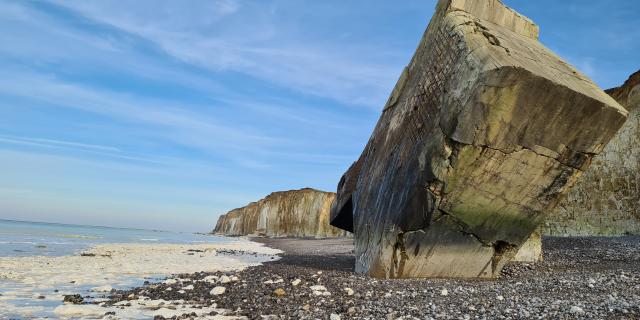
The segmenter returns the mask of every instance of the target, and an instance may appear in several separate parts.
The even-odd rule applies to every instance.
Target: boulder
[[[329,218],[331,205],[335,197],[335,193],[325,192],[308,188],[303,189],[272,193],[263,199],[249,204],[244,207],[232,210],[226,214],[220,216],[213,232],[217,234],[236,236],[249,235],[275,237],[312,237],[319,238],[348,236],[347,232],[329,225]]]
[[[543,46],[538,40],[538,27],[528,19],[505,6],[499,0],[439,0],[435,13],[410,63],[403,71],[362,154],[341,179],[331,215],[332,225],[355,232],[356,272],[383,278],[430,277],[494,278],[562,198],[625,121],[628,112],[590,80]]]

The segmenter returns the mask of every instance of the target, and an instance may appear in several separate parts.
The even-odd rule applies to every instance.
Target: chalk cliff
[[[335,193],[325,192],[307,188],[303,189],[279,192],[275,192],[256,202],[251,203],[244,207],[232,210],[226,214],[220,216],[213,233],[234,236],[245,235],[252,235],[274,237],[313,237],[318,238],[347,236],[348,233],[329,225],[329,217],[331,204],[335,197]]]

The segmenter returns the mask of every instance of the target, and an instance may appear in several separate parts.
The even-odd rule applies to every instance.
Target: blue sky
[[[219,214],[260,198],[273,191],[311,187],[333,191],[342,173],[359,155],[402,68],[408,62],[432,14],[435,1],[302,1],[298,0],[116,1],[20,1],[0,0],[0,161],[0,218],[192,231],[211,230]],[[514,0],[505,2],[541,25],[541,41],[604,87],[617,86],[640,67],[640,1],[536,1]]]

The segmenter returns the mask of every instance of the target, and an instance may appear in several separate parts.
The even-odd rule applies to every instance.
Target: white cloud
[[[269,7],[277,7],[277,3],[261,2],[257,5],[241,7],[236,3],[209,1],[194,3],[187,6],[177,2],[154,1],[152,6],[139,1],[125,7],[118,1],[62,1],[57,2],[81,13],[90,19],[111,25],[116,28],[141,37],[155,43],[177,59],[212,71],[229,70],[239,72],[295,90],[337,100],[346,104],[371,106],[379,110],[395,80],[395,75],[401,71],[399,67],[375,62],[382,56],[393,54],[376,46],[348,43],[320,43],[315,39],[291,35],[301,33],[290,28],[303,26],[285,26]]]

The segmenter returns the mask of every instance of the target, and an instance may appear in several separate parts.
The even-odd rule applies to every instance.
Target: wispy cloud
[[[281,22],[281,17],[274,14],[277,7],[274,2],[249,3],[225,2],[202,2],[188,6],[176,6],[167,1],[155,2],[153,6],[161,9],[150,13],[146,3],[140,2],[124,7],[117,1],[88,2],[84,1],[60,1],[56,3],[78,12],[90,19],[111,25],[119,30],[138,36],[156,44],[178,60],[215,71],[237,71],[291,89],[337,100],[348,104],[369,106],[378,109],[395,81],[395,74],[399,74],[402,65],[381,63],[381,57],[402,56],[401,52],[394,52],[365,44],[352,44],[345,42],[319,44],[316,39],[295,36],[298,32],[293,27]],[[164,19],[164,11],[171,12],[171,18]]]

